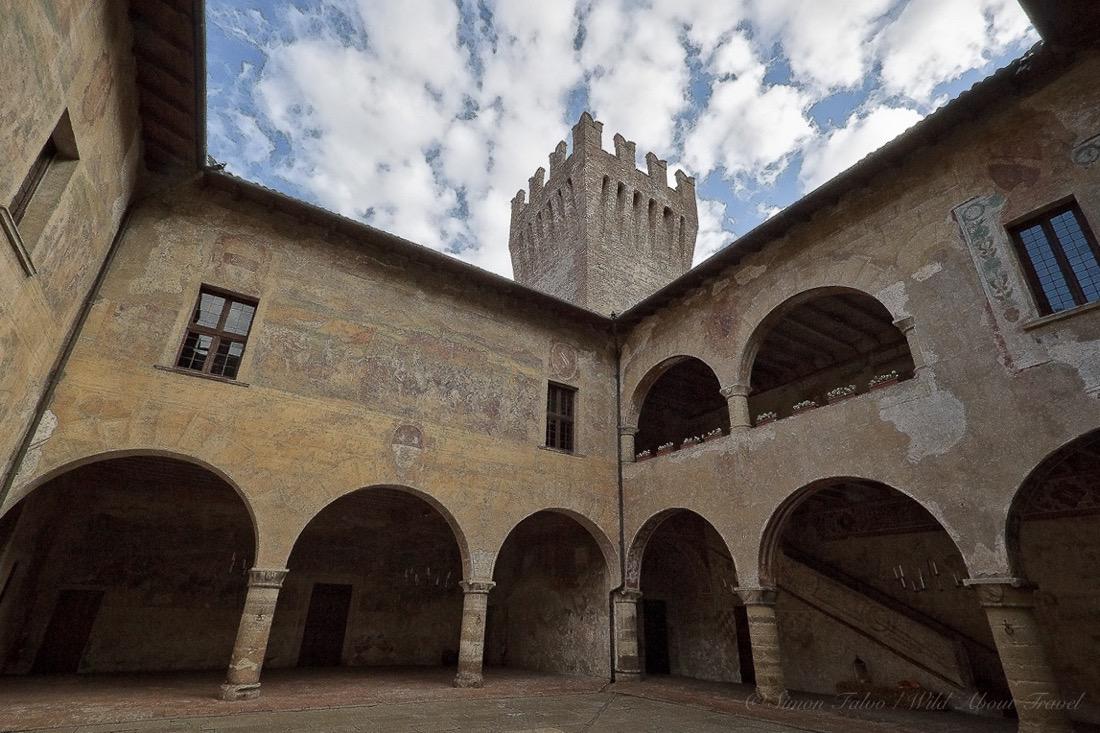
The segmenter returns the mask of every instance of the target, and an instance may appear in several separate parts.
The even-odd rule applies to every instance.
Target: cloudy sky
[[[209,153],[231,172],[509,276],[511,271],[507,248],[509,201],[586,108],[604,123],[605,148],[616,131],[638,143],[639,163],[649,150],[697,178],[701,218],[696,263],[867,154],[1038,41],[1015,0],[290,0],[207,0]]]

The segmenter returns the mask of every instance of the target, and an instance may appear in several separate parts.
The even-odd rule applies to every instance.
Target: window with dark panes
[[[550,383],[548,387],[546,437],[546,447],[570,451],[574,451],[574,420],[576,389],[567,386]]]
[[[1042,313],[1049,314],[1100,300],[1100,248],[1082,213],[1075,202],[1051,210],[1010,229],[1031,288]]]
[[[177,362],[177,367],[232,379],[236,377],[256,308],[256,302],[231,293],[204,287],[200,292]]]

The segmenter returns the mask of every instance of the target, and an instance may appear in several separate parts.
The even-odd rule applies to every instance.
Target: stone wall
[[[65,157],[80,156],[77,161],[57,161],[35,195],[26,217],[18,226],[30,270],[21,263],[16,244],[0,228],[0,425],[0,471],[6,471],[29,422],[61,345],[105,255],[129,201],[139,165],[140,147],[130,30],[125,3],[99,0],[75,3],[10,3],[0,26],[0,46],[4,49],[5,71],[0,77],[0,151],[5,163],[0,169],[0,205],[8,206],[55,127],[65,116],[73,136],[65,141]],[[53,425],[48,419],[42,429],[47,432]]]

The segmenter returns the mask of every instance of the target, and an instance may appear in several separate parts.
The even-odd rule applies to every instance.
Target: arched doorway
[[[816,693],[865,695],[889,705],[965,708],[974,693],[985,694],[987,702],[1011,700],[987,618],[972,588],[963,583],[968,571],[953,540],[934,517],[913,499],[885,484],[853,478],[838,478],[818,482],[796,493],[779,510],[769,526],[762,551],[761,576],[778,588],[777,617],[787,686],[790,690]]]
[[[822,406],[841,398],[914,376],[914,362],[904,333],[896,327],[887,308],[870,295],[851,289],[827,288],[804,293],[788,301],[766,317],[751,340],[755,351],[749,381],[749,413],[758,423],[772,416],[780,418],[792,415],[795,406],[810,401]]]
[[[654,455],[662,445],[672,444],[672,448],[679,448],[689,439],[706,435],[716,430],[727,433],[731,427],[727,401],[721,394],[718,380],[713,371],[702,361],[693,357],[681,356],[662,362],[642,383],[638,391],[642,393],[638,415],[638,430],[635,440],[636,452],[648,451]]]
[[[738,584],[733,560],[724,541],[710,523],[697,514],[687,510],[671,510],[651,519],[639,534],[634,551],[641,553],[639,585],[642,594],[638,630],[643,670],[647,675],[664,674],[705,680],[752,683],[754,676],[746,615],[734,592]]]
[[[421,497],[401,488],[373,487],[347,494],[325,507],[307,525],[295,543],[287,565],[289,571],[278,600],[264,666],[283,667],[387,666],[450,667],[457,663],[462,606],[462,566],[460,548],[453,529],[440,510]]]
[[[9,673],[78,673],[222,669],[230,657],[242,611],[255,545],[255,529],[247,506],[233,487],[209,470],[183,460],[151,456],[108,458],[69,470],[37,488],[0,519],[0,670]]]
[[[526,518],[511,531],[497,556],[493,579],[496,584],[488,599],[485,650],[485,664],[558,674],[609,677],[610,673],[608,566],[605,553],[590,531],[573,517],[558,511],[540,511]]]
[[[1038,586],[1036,612],[1040,627],[1045,633],[1045,645],[1063,697],[1073,700],[1084,694],[1082,704],[1070,716],[1100,724],[1100,671],[1096,663],[1096,653],[1100,646],[1100,531],[1100,429],[1068,443],[1041,462],[1032,472],[1019,490],[1011,511],[1007,542],[1016,573]]]

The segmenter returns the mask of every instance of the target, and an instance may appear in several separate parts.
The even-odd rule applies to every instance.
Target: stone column
[[[251,699],[259,696],[260,678],[278,595],[288,570],[252,568],[249,572],[249,584],[244,607],[225,683],[221,687],[220,698],[227,701]]]
[[[620,425],[619,430],[621,454],[621,459],[623,463],[635,462],[636,446],[635,440],[638,430],[637,426],[631,425]]]
[[[733,384],[725,387],[720,390],[721,395],[727,399],[730,422],[730,432],[749,429],[752,425],[749,409],[748,401],[749,385]]]
[[[1016,708],[1020,733],[1069,733],[1074,730],[1066,711],[1065,704],[1071,702],[1062,697],[1043,642],[1035,613],[1034,586],[1022,578],[1001,577],[970,579],[963,582],[967,585],[974,587],[990,624],[994,639]]]
[[[638,630],[639,623],[638,606],[642,596],[639,590],[623,589],[615,592],[613,599],[614,617],[614,642],[615,680],[639,680],[642,674]]]
[[[925,364],[922,351],[919,344],[914,327],[914,322],[912,316],[907,316],[893,321],[893,325],[901,331],[905,337],[909,348],[914,365],[914,372],[918,371],[923,368]]]
[[[482,674],[484,651],[484,641],[486,626],[486,615],[488,595],[495,583],[486,579],[460,582],[464,596],[458,668],[454,683],[455,688],[482,687],[483,678]]]
[[[782,667],[782,661],[775,606],[777,597],[776,588],[754,587],[743,587],[735,589],[746,609],[749,626],[751,649],[755,673],[757,694],[765,703],[778,704],[784,700],[787,694]]]

